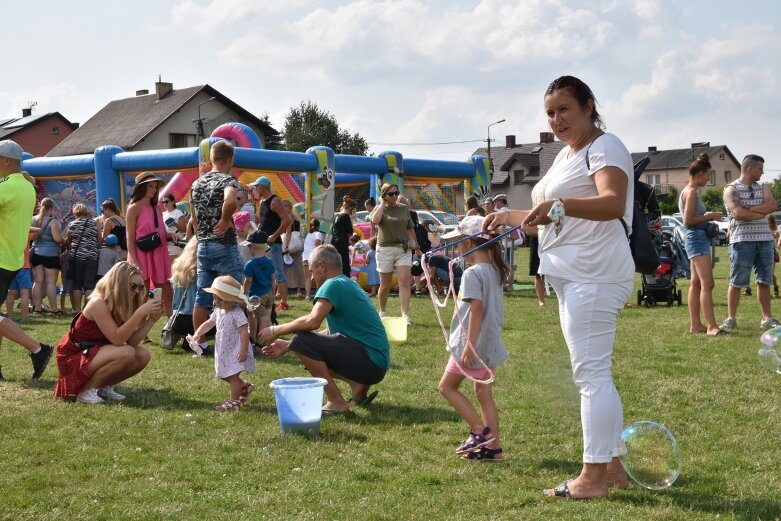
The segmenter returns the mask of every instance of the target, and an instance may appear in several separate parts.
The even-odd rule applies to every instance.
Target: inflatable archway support
[[[125,207],[122,200],[119,180],[120,178],[119,172],[114,165],[114,160],[116,156],[123,152],[119,146],[103,146],[96,149],[94,153],[94,165],[96,180],[96,203],[99,207],[102,202],[110,198],[117,202],[121,209]]]
[[[322,146],[308,148],[307,154],[313,155],[316,160],[316,168],[307,174],[306,183],[306,198],[308,202],[307,217],[307,224],[313,217],[320,221],[320,230],[326,233],[330,231],[334,215],[335,205],[335,154],[331,148]]]
[[[472,155],[468,161],[472,163],[475,173],[474,177],[464,179],[464,201],[474,193],[479,193],[483,192],[487,194],[490,193],[490,173],[488,160],[485,156],[479,155]]]
[[[403,177],[405,173],[405,166],[404,159],[401,153],[393,151],[385,151],[378,154],[378,157],[385,160],[386,164],[386,169],[373,187],[373,194],[370,190],[371,195],[378,200],[380,197],[380,189],[381,185],[388,183],[397,185],[400,191],[403,191]]]

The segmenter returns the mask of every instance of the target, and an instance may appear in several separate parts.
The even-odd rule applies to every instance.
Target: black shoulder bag
[[[136,245],[141,251],[148,252],[152,251],[161,246],[162,244],[161,238],[159,234],[159,226],[157,213],[157,209],[153,208],[155,230],[152,232],[136,239]]]
[[[636,175],[633,171],[632,179],[634,179],[634,197],[632,217],[632,231],[631,235],[623,218],[619,218],[629,242],[630,249],[635,265],[635,272],[643,274],[651,274],[660,266],[659,256],[651,236],[645,212],[649,200],[642,201],[638,200],[637,184],[641,183],[635,179]],[[587,169],[591,169],[588,155],[592,142],[586,151],[586,161]],[[654,193],[653,187],[650,187],[649,201]]]

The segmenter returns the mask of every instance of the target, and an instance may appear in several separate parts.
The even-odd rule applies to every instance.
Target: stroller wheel
[[[679,289],[677,292],[677,302],[679,306],[682,305],[682,291]]]
[[[642,296],[642,292],[643,291],[639,290],[637,292],[637,302],[638,306],[642,304],[643,301]]]
[[[649,296],[646,300],[645,303],[646,307],[654,307],[656,306],[656,302],[654,298]]]

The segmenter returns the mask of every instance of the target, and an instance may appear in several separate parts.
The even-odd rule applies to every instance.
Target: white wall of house
[[[149,134],[149,135],[132,150],[155,150],[172,148],[171,143],[171,134],[179,134],[192,135],[194,142],[193,146],[197,146],[200,141],[196,136],[197,131],[193,120],[198,118],[198,104],[205,102],[212,96],[205,92],[200,92],[160,126]],[[226,122],[241,122],[246,124],[256,132],[263,144],[265,137],[259,128],[246,122],[236,113],[217,100],[201,105],[200,112],[202,117],[208,118],[208,122],[204,128],[204,133],[207,138],[215,128]]]
[[[710,158],[713,173],[712,178],[712,183],[705,187],[721,187],[737,179],[740,175],[740,166],[732,160],[728,154],[721,152]],[[650,184],[657,185],[671,185],[675,187],[678,193],[688,184],[689,178],[688,168],[680,168],[676,169],[645,171],[642,176],[642,180]]]

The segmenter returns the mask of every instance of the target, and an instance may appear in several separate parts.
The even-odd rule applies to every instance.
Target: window
[[[170,148],[175,148],[196,147],[196,134],[188,134],[170,133]]]
[[[654,186],[662,184],[661,183],[661,175],[659,174],[648,174],[647,177],[647,183]]]
[[[522,184],[524,177],[525,171],[521,169],[517,169],[519,170],[513,170],[513,184],[516,185]]]
[[[710,186],[714,186],[715,184],[716,171],[715,170],[711,170],[708,180],[707,185]]]
[[[720,160],[724,160],[725,156],[725,154],[724,153],[720,153],[718,156],[718,157]]]
[[[730,170],[726,170],[724,173],[724,180],[725,184],[728,183],[730,183],[732,180],[732,175]]]

